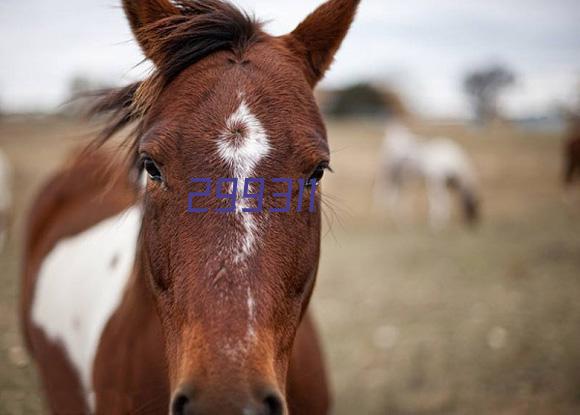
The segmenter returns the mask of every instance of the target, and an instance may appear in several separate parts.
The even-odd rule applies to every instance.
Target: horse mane
[[[88,112],[89,117],[105,116],[105,123],[103,129],[89,147],[100,147],[121,130],[138,121],[138,124],[128,136],[130,167],[134,167],[137,160],[136,148],[142,120],[165,87],[184,70],[204,58],[218,51],[228,50],[240,57],[252,45],[261,40],[263,35],[261,22],[227,1],[217,0],[171,0],[179,14],[163,18],[138,30],[138,35],[148,43],[147,57],[156,63],[153,73],[146,79],[121,88],[98,91],[93,95],[95,99]]]

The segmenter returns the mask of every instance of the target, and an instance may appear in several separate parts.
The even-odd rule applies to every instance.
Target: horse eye
[[[307,184],[310,186],[314,180],[317,183],[321,181],[324,175],[326,170],[329,170],[329,166],[327,162],[322,162],[324,163],[319,164],[314,171],[308,180]]]
[[[143,165],[151,180],[155,181],[156,182],[162,182],[163,180],[162,174],[160,170],[157,166],[155,162],[150,158],[144,158],[143,161]]]

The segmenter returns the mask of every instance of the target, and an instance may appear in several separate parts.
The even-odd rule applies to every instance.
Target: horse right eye
[[[154,161],[150,158],[147,157],[143,159],[143,165],[145,170],[149,176],[150,179],[156,182],[163,182],[163,178],[162,174],[160,170]]]

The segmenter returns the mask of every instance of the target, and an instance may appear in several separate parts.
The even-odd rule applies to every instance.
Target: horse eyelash
[[[326,171],[330,172],[331,173],[335,173],[335,172],[328,161],[323,161],[316,167],[321,167]]]

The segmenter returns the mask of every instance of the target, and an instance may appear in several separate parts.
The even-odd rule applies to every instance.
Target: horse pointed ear
[[[353,21],[360,0],[329,0],[311,14],[289,35],[283,37],[292,52],[304,62],[306,77],[313,88],[322,78],[333,62],[334,57],[346,35]]]
[[[180,10],[169,0],[123,0],[123,7],[134,35],[138,42],[146,57],[157,64],[161,57],[157,54],[156,41],[158,36],[158,31],[152,29],[153,25],[160,22],[164,19],[181,15]]]

